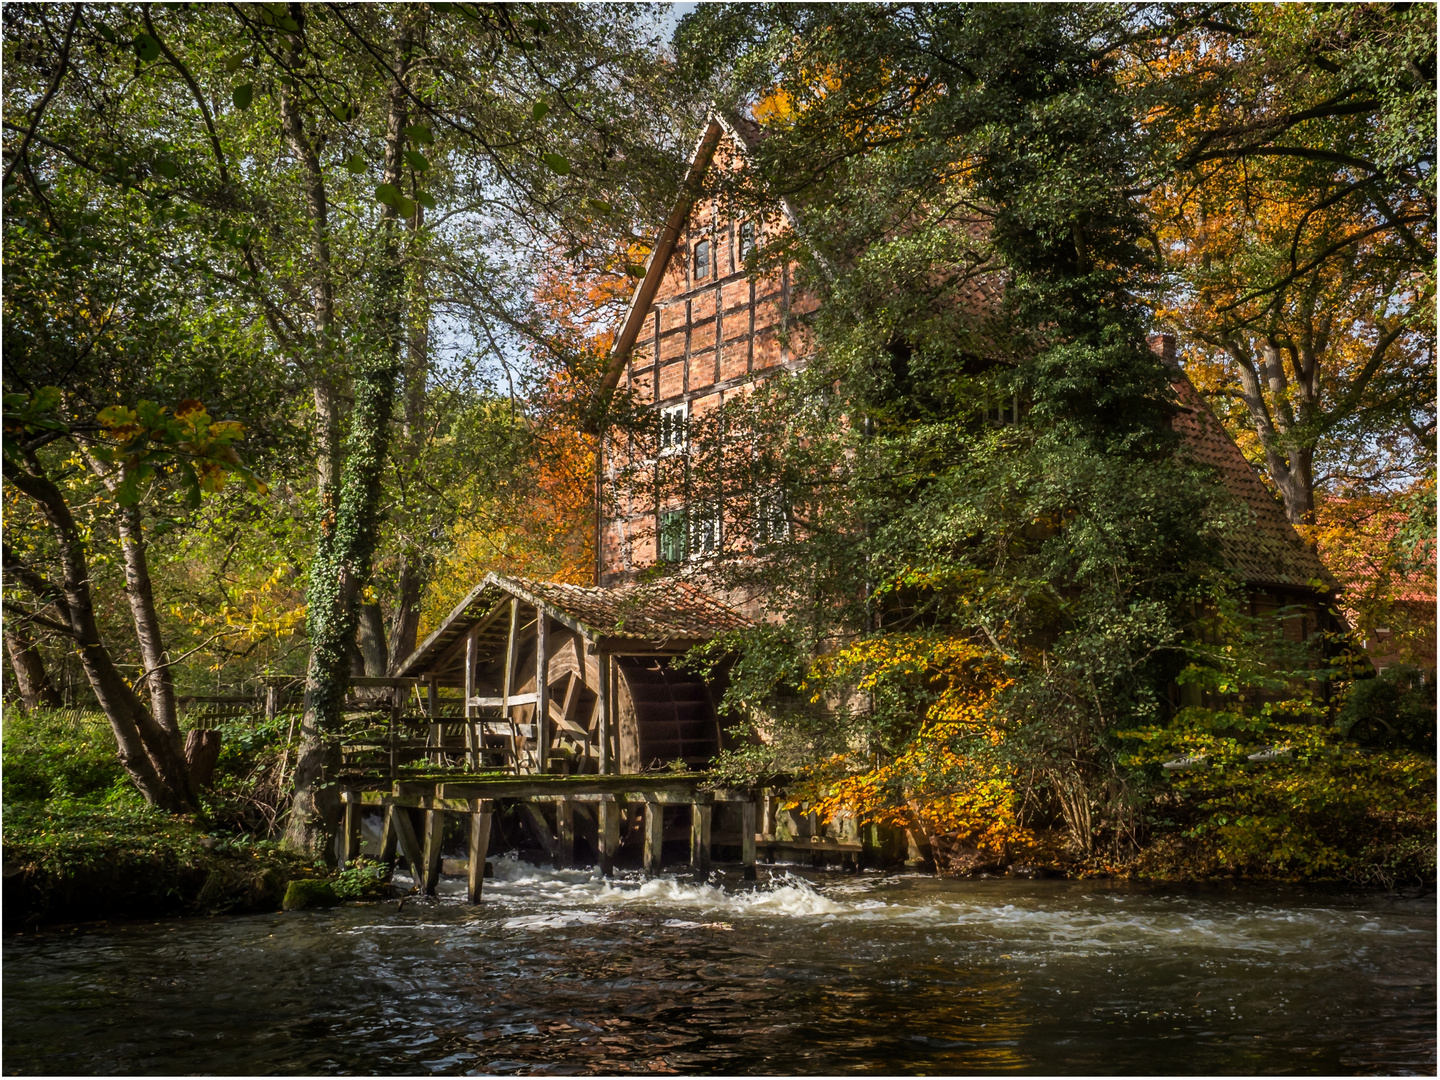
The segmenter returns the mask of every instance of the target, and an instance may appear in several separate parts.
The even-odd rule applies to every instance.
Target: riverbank
[[[290,881],[316,874],[306,861],[281,850],[274,843],[206,832],[194,823],[140,805],[98,806],[84,803],[6,806],[3,825],[4,925],[7,931],[38,924],[159,915],[240,913],[278,909]]]

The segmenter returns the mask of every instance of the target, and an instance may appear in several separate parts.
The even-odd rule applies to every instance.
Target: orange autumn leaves
[[[872,694],[903,686],[924,686],[932,698],[921,727],[893,759],[877,762],[861,749],[829,758],[808,769],[795,789],[794,800],[827,819],[842,812],[883,824],[917,824],[930,835],[944,834],[990,858],[1005,859],[1034,844],[1035,838],[1020,818],[1021,801],[1012,768],[1003,758],[1004,729],[994,708],[996,695],[1008,685],[999,655],[962,637],[918,632],[867,638],[814,662],[807,688],[818,699],[829,688],[846,685],[856,694]]]

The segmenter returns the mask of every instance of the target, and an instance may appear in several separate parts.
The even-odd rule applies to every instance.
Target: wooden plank
[[[438,809],[426,810],[424,857],[424,871],[422,891],[427,895],[435,895],[437,889],[441,863],[443,836],[445,821],[445,811]]]
[[[400,853],[406,860],[412,876],[418,885],[423,881],[424,852],[415,834],[409,810],[398,806],[393,808],[392,818]]]
[[[707,874],[710,868],[711,844],[711,824],[712,808],[708,803],[692,802],[690,850],[690,867],[698,877]]]
[[[467,763],[471,769],[478,768],[478,736],[471,719],[475,714],[474,707],[469,704],[475,693],[475,680],[478,663],[478,628],[473,628],[466,636],[464,677],[465,725],[465,743]]]
[[[610,775],[612,771],[610,748],[611,711],[609,679],[610,657],[607,652],[599,652],[597,656],[597,667],[598,671],[596,712],[598,719],[597,739],[599,751],[599,772],[603,775]]]
[[[547,767],[550,741],[549,722],[549,696],[548,679],[549,659],[548,620],[544,608],[536,605],[536,706],[534,720],[535,731],[534,772],[543,773]]]
[[[557,856],[558,847],[542,811],[533,801],[522,801],[519,805],[534,834],[541,844],[547,857],[553,865]]]
[[[384,809],[379,858],[381,862],[389,864],[392,868],[396,858],[397,832],[394,820],[395,815],[399,812],[394,806],[388,806]]]
[[[644,868],[646,875],[652,877],[660,873],[663,865],[663,804],[657,800],[646,800],[644,810]]]
[[[533,693],[511,695],[507,697],[477,696],[469,699],[469,705],[484,708],[504,708],[508,706],[517,706],[537,703],[538,694]]]
[[[598,837],[600,849],[600,867],[603,876],[613,875],[616,855],[619,847],[619,832],[620,810],[618,802],[613,797],[599,801]]]
[[[342,827],[343,847],[339,861],[341,870],[353,863],[360,856],[361,836],[361,806],[357,801],[346,800],[343,807],[343,823]]]
[[[574,866],[574,819],[575,803],[567,799],[558,799],[554,804],[557,820],[557,845],[555,859],[555,869],[566,869]]]
[[[519,599],[512,597],[510,604],[510,619],[506,650],[502,689],[502,700],[500,704],[504,719],[508,721],[512,719],[509,711],[514,687],[515,668],[517,656],[518,615]],[[518,774],[519,770],[519,755],[518,736],[512,733],[510,739],[511,770]]]
[[[492,803],[484,800],[474,800],[471,804],[471,819],[468,849],[467,896],[469,903],[476,904],[480,902],[486,861],[491,831]]]
[[[469,780],[443,781],[431,786],[439,798],[529,798],[549,796],[571,798],[584,795],[604,795],[612,797],[636,793],[635,802],[653,795],[668,792],[686,793],[686,803],[695,800],[697,786],[704,781],[704,777],[681,774],[661,774],[651,777],[640,773],[615,776],[531,777],[516,778],[507,776],[491,780]],[[411,794],[405,788],[420,785],[396,784],[402,789],[394,794]]]
[[[757,808],[755,802],[751,801],[741,804],[741,851],[745,880],[756,880],[756,830]]]
[[[530,724],[515,724],[497,720],[481,721],[477,722],[476,726],[483,734],[500,735],[510,736],[517,732],[527,737],[534,733],[534,726]]]

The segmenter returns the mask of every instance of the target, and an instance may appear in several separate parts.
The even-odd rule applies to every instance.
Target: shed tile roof
[[[1278,499],[1269,491],[1188,378],[1177,368],[1172,368],[1171,379],[1182,407],[1172,422],[1193,459],[1216,469],[1220,482],[1231,495],[1250,507],[1254,515],[1254,528],[1228,533],[1220,542],[1227,562],[1248,585],[1315,589],[1332,593],[1337,586],[1314,550],[1304,543],[1287,518]]]
[[[445,654],[461,638],[511,596],[544,607],[550,615],[573,626],[592,642],[604,638],[621,652],[627,642],[644,651],[671,649],[677,653],[729,631],[753,625],[750,619],[690,583],[675,578],[609,588],[587,587],[491,574],[470,592],[401,666],[399,676],[416,676]]]

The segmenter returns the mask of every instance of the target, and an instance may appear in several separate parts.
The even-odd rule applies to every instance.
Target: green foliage
[[[116,745],[107,720],[99,713],[58,712],[42,709],[27,713],[15,708],[6,708],[3,729],[3,769],[0,773],[6,814],[23,804],[41,804],[54,800],[62,802],[80,800],[104,803],[123,803],[138,798],[116,755]]]
[[[1252,714],[1196,708],[1184,710],[1173,724],[1124,733],[1133,750],[1126,762],[1157,771],[1159,763],[1185,756],[1205,759],[1197,767],[1176,771],[1161,780],[1176,796],[1167,812],[1182,823],[1182,835],[1194,845],[1184,869],[1200,875],[1219,872],[1303,879],[1347,880],[1358,884],[1387,886],[1435,880],[1435,764],[1433,758],[1406,750],[1363,751],[1343,742],[1338,732],[1305,719],[1313,708],[1302,702],[1271,706]],[[1250,761],[1250,756],[1270,750],[1280,751],[1272,760]]]
[[[336,874],[330,885],[336,897],[343,900],[371,900],[387,896],[391,891],[388,881],[390,870],[385,864],[362,858]]]
[[[1393,665],[1374,678],[1356,680],[1350,687],[1336,718],[1336,727],[1345,736],[1364,745],[1408,750],[1434,758],[1436,753],[1436,702],[1433,684],[1427,685],[1422,672],[1412,667]]]

